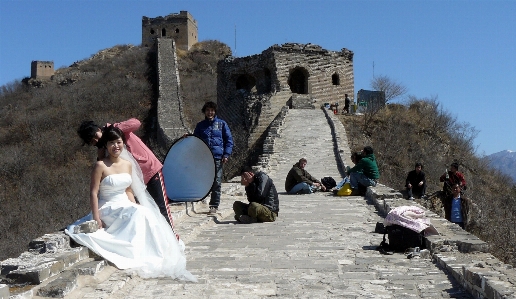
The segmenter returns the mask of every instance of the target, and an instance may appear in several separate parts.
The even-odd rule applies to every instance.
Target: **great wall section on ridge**
[[[220,106],[220,114],[231,126],[245,131],[249,137],[245,146],[261,146],[262,152],[257,166],[266,172],[275,171],[279,162],[275,160],[281,149],[276,147],[276,139],[280,136],[285,120],[292,109],[318,109],[321,103],[337,101],[345,93],[354,95],[352,52],[346,49],[339,52],[327,51],[315,45],[287,44],[280,46],[274,45],[260,54],[247,57],[229,58],[219,63],[218,76],[218,102]],[[107,262],[97,257],[85,247],[71,247],[69,238],[62,232],[55,232],[36,239],[29,244],[29,250],[16,259],[8,259],[1,262],[1,275],[19,283],[30,283],[21,289],[13,288],[11,293],[8,285],[0,283],[0,298],[21,298],[64,297],[75,289],[79,278],[99,276],[91,288],[91,298],[123,298],[116,295],[133,277],[112,269],[106,274]],[[427,215],[441,235],[425,238],[426,246],[430,251],[429,259],[438,267],[447,273],[475,298],[516,298],[516,271],[510,266],[503,263],[488,253],[488,244],[428,210]],[[188,130],[184,121],[174,40],[170,38],[157,38],[156,42],[159,97],[158,98],[158,126],[159,140],[165,147]],[[331,131],[332,149],[339,167],[343,170],[349,163],[350,150],[343,125],[333,114],[323,109],[325,119]],[[368,188],[365,199],[373,204],[380,215],[385,215],[390,209],[407,204],[400,193],[386,186],[380,185],[374,188]],[[226,195],[241,195],[242,189],[233,182],[226,184]],[[229,209],[222,212],[222,218],[231,214]],[[202,223],[213,222],[210,218],[205,218]],[[179,211],[175,216],[179,218],[185,215]],[[99,290],[111,290],[99,294]]]

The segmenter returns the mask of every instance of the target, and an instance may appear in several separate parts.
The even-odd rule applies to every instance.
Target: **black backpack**
[[[325,186],[325,188],[329,190],[330,189],[334,188],[337,185],[335,180],[331,177],[325,177],[321,179],[321,183]]]
[[[408,228],[402,226],[396,225],[390,225],[385,227],[385,231],[382,242],[380,246],[386,251],[405,252],[409,248],[416,248],[414,247],[424,248],[424,242],[423,231],[418,233]],[[387,245],[385,235],[388,235],[389,242]]]

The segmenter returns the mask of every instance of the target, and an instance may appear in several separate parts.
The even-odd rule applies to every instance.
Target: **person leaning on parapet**
[[[134,118],[118,123],[112,125],[122,131],[126,140],[125,144],[127,149],[134,157],[141,169],[143,176],[143,180],[149,193],[159,208],[160,212],[174,230],[174,225],[172,215],[170,212],[168,197],[165,190],[161,163],[154,154],[143,142],[140,138],[133,133],[138,130],[141,125],[140,121]],[[103,132],[108,128],[109,124],[101,128],[101,127],[91,120],[87,120],[82,122],[77,132],[84,143],[98,148],[97,161],[103,160],[106,156],[105,145],[102,141]],[[175,236],[179,239],[178,235]]]
[[[301,158],[290,170],[286,178],[285,185],[285,189],[288,194],[309,194],[321,189],[322,191],[326,191],[325,186],[321,182],[311,175],[305,169],[307,163],[307,159]]]
[[[445,218],[450,222],[458,224],[461,228],[466,229],[470,228],[475,222],[474,218],[476,214],[479,214],[479,210],[476,204],[475,204],[469,199],[461,194],[461,186],[457,183],[453,183],[451,186],[451,194],[445,198],[443,204],[445,212]]]
[[[362,152],[362,159],[352,168],[346,173],[350,178],[350,184],[353,191],[351,195],[358,195],[362,192],[359,191],[360,187],[366,188],[370,186],[376,186],[378,180],[380,176],[373,149],[371,146],[365,146]]]
[[[254,172],[251,167],[247,166],[241,170],[241,184],[245,186],[246,195],[249,202],[249,204],[239,201],[235,201],[233,205],[233,209],[235,213],[235,219],[240,222],[248,224],[258,222],[274,222],[278,216],[279,210],[279,202],[277,190],[271,178],[262,171]]]
[[[345,94],[345,104],[343,110],[344,111],[348,114],[349,114],[349,109],[351,102],[350,97],[349,99],[348,94]]]
[[[459,164],[455,162],[453,163],[452,163],[450,167],[450,171],[445,172],[440,178],[440,182],[444,182],[443,189],[445,196],[449,196],[452,192],[452,188],[454,184],[458,184],[460,186],[461,190],[462,191],[467,189],[466,182],[466,181],[463,174],[457,170],[459,170]]]
[[[422,164],[418,162],[415,165],[415,169],[409,172],[407,176],[405,185],[408,197],[408,200],[414,200],[413,195],[419,195],[422,199],[426,198],[426,186],[427,188],[425,174],[422,170]]]
[[[209,204],[210,209],[208,215],[215,215],[218,210],[220,202],[222,177],[223,171],[223,166],[227,161],[232,152],[233,144],[233,139],[229,127],[225,121],[217,117],[216,112],[217,108],[217,104],[211,101],[205,103],[201,110],[205,116],[205,120],[198,122],[194,131],[194,135],[200,138],[207,144],[211,151],[215,160],[216,172],[216,176],[211,189],[211,198]]]

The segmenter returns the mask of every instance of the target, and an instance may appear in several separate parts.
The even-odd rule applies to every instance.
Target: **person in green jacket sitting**
[[[380,176],[373,149],[371,146],[366,146],[362,151],[362,159],[352,168],[346,173],[350,178],[350,184],[354,194],[357,194],[360,186],[366,187],[371,186],[375,187]]]

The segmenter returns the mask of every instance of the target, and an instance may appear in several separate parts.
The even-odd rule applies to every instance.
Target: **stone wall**
[[[516,271],[511,265],[505,264],[488,252],[489,244],[436,214],[415,203],[409,203],[425,210],[425,214],[440,234],[425,238],[425,244],[433,261],[462,285],[475,298],[499,299],[504,298],[516,298]],[[368,187],[365,198],[372,204],[374,204],[379,214],[385,216],[391,209],[408,204],[401,193],[387,186],[379,184],[375,187]],[[325,109],[325,113],[331,128],[339,166],[342,170],[351,163],[350,158],[351,153],[348,144],[344,126],[337,117]]]
[[[218,63],[217,72],[217,99],[219,107],[218,113],[240,137],[236,142],[236,147],[261,148],[266,136],[266,130],[274,119],[278,116],[285,105],[297,109],[313,109],[323,102],[335,102],[344,99],[344,94],[354,95],[353,52],[344,48],[339,52],[324,50],[320,46],[309,44],[292,44],[275,45],[265,50],[260,54],[240,58],[228,57]]]
[[[170,147],[173,141],[188,132],[184,119],[182,98],[180,92],[180,84],[175,47],[174,39],[168,38],[159,38],[156,40],[157,62],[158,92],[159,92],[157,105],[158,125],[158,141],[160,145],[166,148]]]

